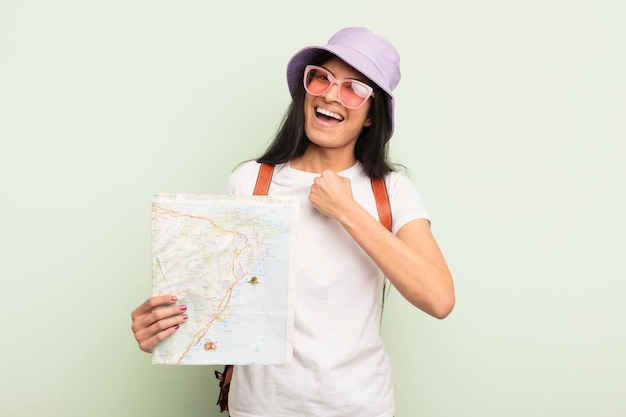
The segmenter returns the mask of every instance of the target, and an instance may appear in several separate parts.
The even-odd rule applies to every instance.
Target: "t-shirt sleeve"
[[[397,172],[392,172],[387,179],[387,183],[393,221],[392,230],[394,234],[401,228],[411,221],[418,219],[427,219],[430,223],[430,218],[427,211],[421,196],[412,181],[404,175]]]
[[[236,168],[227,178],[224,190],[224,194],[231,195],[237,195],[241,196],[252,195],[259,169],[260,164],[255,161],[248,161]]]

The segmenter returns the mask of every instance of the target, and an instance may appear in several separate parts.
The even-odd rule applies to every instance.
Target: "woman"
[[[379,335],[382,292],[385,276],[406,299],[421,310],[437,318],[447,317],[454,305],[454,291],[452,277],[430,229],[428,217],[418,192],[407,177],[392,170],[387,158],[388,141],[393,133],[394,113],[393,90],[400,80],[399,54],[389,42],[365,28],[345,28],[333,36],[326,45],[308,47],[297,52],[287,65],[287,81],[293,99],[277,136],[264,155],[237,168],[227,180],[226,194],[252,195],[261,161],[275,166],[268,194],[296,196],[300,202],[300,221],[298,243],[304,249],[297,254],[294,347],[293,361],[285,366],[236,366],[230,392],[229,411],[232,417],[271,417],[317,416],[391,417],[395,413],[389,361]],[[184,308],[168,296],[151,297],[132,313],[132,328],[141,349],[150,352],[157,343],[171,335],[186,318]],[[371,178],[384,178],[393,216],[392,231],[387,230],[378,220],[375,200],[370,183]]]

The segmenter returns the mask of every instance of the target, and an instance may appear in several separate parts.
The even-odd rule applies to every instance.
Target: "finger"
[[[320,177],[316,177],[313,181],[312,187],[321,186],[322,182],[323,184],[323,179],[320,175]]]
[[[135,320],[135,318],[143,315],[148,314],[155,308],[173,304],[177,301],[177,297],[172,295],[164,295],[160,296],[154,296],[149,298],[131,313],[131,319]]]
[[[143,351],[150,353],[154,350],[155,346],[159,344],[162,341],[169,337],[173,334],[178,330],[179,326],[174,326],[166,329],[151,336],[144,340],[138,340],[139,348]]]
[[[134,317],[131,326],[134,333],[151,326],[155,323],[168,318],[179,316],[187,311],[187,305],[171,305],[169,306],[165,306],[153,308],[150,312],[140,315]]]
[[[141,349],[147,352],[149,352],[160,342],[170,336],[178,330],[179,326],[188,319],[188,315],[183,313],[176,316],[170,317],[160,320],[145,328],[139,330],[135,333],[135,337]]]
[[[321,177],[324,178],[331,178],[339,175],[335,172],[331,170],[324,170],[323,172],[322,170]]]

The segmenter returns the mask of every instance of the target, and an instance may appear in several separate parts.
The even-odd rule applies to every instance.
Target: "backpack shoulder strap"
[[[270,187],[272,176],[273,176],[274,166],[266,163],[261,163],[254,190],[252,195],[267,195]]]
[[[376,202],[377,209],[379,220],[390,232],[392,229],[392,214],[387,190],[384,178],[378,178],[376,179],[371,179],[371,184],[374,195]]]

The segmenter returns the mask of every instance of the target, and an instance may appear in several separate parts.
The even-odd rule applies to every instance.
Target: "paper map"
[[[178,303],[187,305],[189,318],[172,336],[162,342],[153,350],[152,361],[156,364],[278,364],[290,361],[292,353],[293,302],[290,295],[294,280],[290,273],[296,235],[298,204],[296,199],[252,196],[242,197],[219,195],[174,195],[158,194],[153,197],[152,212],[152,273],[153,295],[171,294],[178,296]]]

